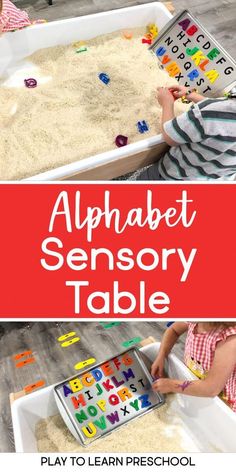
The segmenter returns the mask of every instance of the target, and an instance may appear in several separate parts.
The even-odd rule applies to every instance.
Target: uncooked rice
[[[170,409],[171,401],[169,396],[166,403],[162,406],[136,419],[105,437],[97,440],[85,448],[75,439],[67,428],[60,415],[55,415],[39,421],[36,425],[35,432],[38,450],[40,452],[83,452],[87,453],[102,452],[121,452],[125,453],[134,452],[187,452],[186,449],[190,452],[195,449],[189,437],[186,445],[186,437],[184,440],[181,430],[181,426],[177,416],[173,414],[173,410]]]
[[[141,42],[144,30],[139,29],[132,30],[133,35],[132,39],[125,39],[122,31],[101,36],[86,42],[87,51],[77,53],[78,47],[74,44],[43,49],[36,52],[26,60],[35,66],[34,78],[38,80],[38,86],[33,89],[25,88],[22,78],[22,86],[14,87],[7,85],[3,77],[0,86],[0,101],[1,105],[0,124],[0,179],[4,180],[25,178],[102,152],[109,151],[116,148],[115,139],[118,134],[128,136],[128,143],[133,143],[139,140],[159,134],[161,109],[156,98],[156,86],[168,86],[176,83],[176,80],[169,77],[166,71],[160,70],[157,59],[148,49],[148,45]],[[143,134],[139,133],[136,125],[139,120],[148,122],[149,131]],[[97,76],[104,71],[110,78],[109,84],[105,85]],[[179,102],[175,104],[176,112],[179,113],[186,110],[186,106]]]

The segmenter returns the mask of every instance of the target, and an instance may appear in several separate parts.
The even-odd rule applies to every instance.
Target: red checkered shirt
[[[197,323],[188,323],[188,331],[186,340],[184,357],[185,363],[192,372],[198,377],[203,379],[205,378],[213,363],[216,348],[218,342],[223,341],[229,336],[236,335],[236,327],[231,327],[221,328],[217,327],[208,332],[197,333]],[[227,381],[221,396],[233,410],[236,412],[236,363],[235,367]]]
[[[19,9],[9,0],[3,0],[3,7],[2,12],[0,15],[0,31],[7,32],[9,32],[18,29],[23,28],[30,25],[32,23],[29,19],[28,14],[24,11]]]

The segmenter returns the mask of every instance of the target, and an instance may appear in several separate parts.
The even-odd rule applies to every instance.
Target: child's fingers
[[[182,86],[177,85],[174,85],[167,88],[170,90],[175,91],[181,91],[182,90]]]
[[[158,374],[159,376],[159,366],[155,364],[153,364],[151,368],[151,374],[154,379]]]
[[[151,369],[151,374],[154,379],[156,374],[156,369],[157,368],[153,367]]]
[[[157,366],[153,366],[153,368],[151,368],[151,374],[154,379],[157,380],[163,377],[164,377],[164,368],[163,366],[158,364]]]
[[[173,95],[175,98],[179,98],[182,96],[180,95],[184,95],[180,92],[175,91],[174,90]]]
[[[172,86],[174,87],[169,87],[169,91],[171,92],[174,97],[175,98],[179,98],[185,94],[185,93],[182,87],[180,86]]]
[[[152,390],[156,391],[157,392],[159,391],[160,387],[159,382],[160,378],[158,377],[154,382],[152,385]]]
[[[158,386],[155,381],[152,385],[152,390],[154,391],[158,391]]]

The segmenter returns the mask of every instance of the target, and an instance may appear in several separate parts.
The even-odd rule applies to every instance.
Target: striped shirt
[[[210,180],[214,179],[225,180],[234,180],[236,177],[236,99],[219,98],[217,99],[205,99],[191,107],[189,111],[169,121],[164,124],[164,129],[167,135],[179,145],[171,148],[158,163],[158,170],[162,178],[166,180]]]
[[[236,326],[228,327],[221,329],[216,327],[212,331],[197,333],[197,323],[188,323],[188,331],[185,346],[184,360],[189,369],[200,379],[205,379],[213,363],[218,342],[225,341],[230,336],[236,336]],[[236,362],[235,366],[226,382],[223,391],[220,395],[223,400],[236,412]]]
[[[8,32],[13,31],[17,29],[23,28],[27,26],[31,25],[31,21],[29,19],[28,14],[24,11],[19,9],[9,0],[3,0],[3,7],[2,12],[0,15],[0,31],[4,32]]]

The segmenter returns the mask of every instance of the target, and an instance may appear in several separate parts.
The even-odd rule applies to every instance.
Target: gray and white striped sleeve
[[[191,142],[195,143],[199,142],[203,140],[205,136],[204,128],[204,124],[202,118],[201,113],[198,107],[193,107],[189,111],[182,114],[172,120],[166,122],[163,127],[166,134],[174,141],[179,144],[191,143]]]

